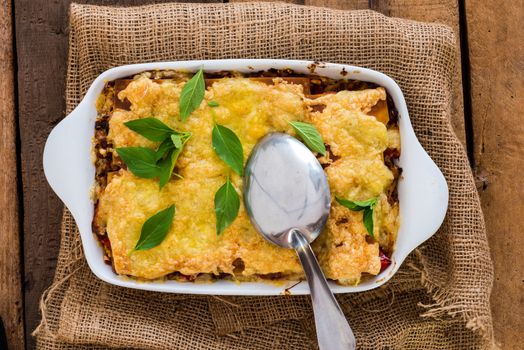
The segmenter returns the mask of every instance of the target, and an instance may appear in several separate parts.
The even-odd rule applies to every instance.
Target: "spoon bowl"
[[[331,198],[327,178],[318,160],[306,146],[291,136],[279,133],[273,133],[263,138],[254,148],[246,165],[244,179],[244,201],[246,210],[257,231],[267,240],[282,247],[295,249],[302,265],[310,288],[318,342],[321,350],[347,350],[356,348],[355,337],[342,311],[328,285],[325,277],[311,248],[310,244],[321,232],[327,221],[330,212]]]
[[[309,243],[316,239],[325,225],[330,212],[331,200],[328,182],[321,165],[308,148],[296,139],[286,134],[273,133],[267,136],[260,141],[253,150],[251,156],[246,165],[244,181],[244,199],[248,214],[257,230],[269,241],[282,247],[289,248],[295,248],[291,233],[294,229],[299,230],[304,237]]]

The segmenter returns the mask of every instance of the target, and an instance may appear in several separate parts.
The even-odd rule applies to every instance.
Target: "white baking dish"
[[[222,280],[210,283],[199,283],[168,281],[139,282],[116,274],[103,260],[103,251],[91,229],[94,207],[90,195],[90,190],[94,183],[95,168],[91,160],[91,145],[97,113],[95,103],[106,82],[149,70],[164,69],[195,71],[202,67],[207,71],[233,70],[243,72],[288,68],[301,73],[310,73],[311,61],[256,59],[221,60],[169,62],[129,65],[109,69],[97,77],[78,106],[51,131],[45,146],[43,161],[45,175],[50,185],[71,212],[79,229],[87,262],[94,274],[105,282],[120,286],[154,291],[180,293],[226,295],[279,295],[292,285],[291,294],[309,294],[309,289],[306,282],[291,281],[281,284],[258,282],[246,282],[238,283]],[[373,82],[386,88],[398,111],[402,150],[399,165],[403,170],[398,189],[401,223],[391,265],[379,275],[356,286],[342,286],[329,282],[334,293],[358,292],[373,289],[387,282],[394,274],[411,251],[434,234],[440,226],[447,210],[448,200],[448,189],[444,176],[419,143],[411,125],[405,100],[400,88],[390,77],[372,70],[341,64],[322,63],[316,65],[315,74],[340,79],[343,69],[346,73],[344,78]]]

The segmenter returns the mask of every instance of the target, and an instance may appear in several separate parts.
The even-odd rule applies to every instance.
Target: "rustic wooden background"
[[[520,227],[524,210],[524,124],[522,120],[524,101],[523,71],[524,67],[524,32],[520,21],[524,19],[524,1],[463,0],[287,0],[293,3],[342,9],[373,9],[390,16],[448,24],[456,30],[461,52],[460,64],[461,73],[456,76],[459,117],[452,122],[459,137],[467,148],[478,185],[487,224],[492,256],[495,264],[495,278],[492,301],[496,337],[504,349],[523,349],[524,333],[523,255],[524,235]],[[59,245],[59,228],[62,206],[45,181],[42,169],[42,152],[47,135],[64,115],[64,98],[67,46],[67,14],[70,0],[0,0],[0,314],[5,325],[9,349],[35,348],[31,333],[39,322],[38,300],[52,279]],[[168,1],[136,0],[115,1],[107,0],[85,1],[76,0],[83,3],[133,5]],[[206,2],[235,2],[216,0]]]

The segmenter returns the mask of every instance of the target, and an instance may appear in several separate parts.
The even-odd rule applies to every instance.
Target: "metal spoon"
[[[254,226],[265,239],[282,247],[295,249],[303,267],[310,288],[318,341],[321,350],[355,349],[356,343],[354,335],[342,311],[330,289],[309,243],[316,239],[326,223],[330,210],[330,192],[326,176],[319,162],[307,147],[294,138],[286,134],[274,133],[263,138],[254,148],[246,166],[244,180],[244,200],[246,209]]]

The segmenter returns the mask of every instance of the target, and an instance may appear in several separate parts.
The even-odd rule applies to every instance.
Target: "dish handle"
[[[52,130],[46,142],[43,154],[43,167],[46,178],[51,187],[70,211],[80,227],[90,223],[81,221],[92,217],[93,205],[86,193],[90,193],[94,180],[95,168],[92,162],[86,160],[91,158],[91,140],[93,136],[96,117],[96,112],[86,104],[82,102]],[[86,130],[93,130],[87,134]]]
[[[404,257],[421,244],[432,236],[439,228],[444,220],[447,211],[449,194],[446,179],[438,167],[415,138],[408,148],[404,149],[406,153],[410,152],[409,158],[412,166],[404,168],[401,176],[405,178],[405,181],[399,181],[399,194],[403,195],[399,198],[401,215],[402,220],[396,244],[399,249],[397,253]],[[405,190],[402,189],[403,186],[408,186],[408,183],[410,188]]]

